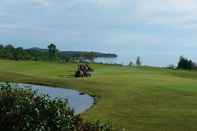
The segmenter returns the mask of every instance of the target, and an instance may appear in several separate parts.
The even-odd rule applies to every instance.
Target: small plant
[[[36,94],[38,93],[31,91],[33,90],[28,90],[16,88],[8,83],[0,85],[0,130],[3,131],[112,131],[111,124],[103,124],[99,122],[93,123],[86,122],[78,115],[74,115],[74,113],[67,105],[66,101],[58,99],[52,99],[47,96],[40,96]]]

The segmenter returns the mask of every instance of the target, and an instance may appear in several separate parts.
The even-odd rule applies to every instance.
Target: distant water
[[[193,53],[174,54],[166,53],[149,54],[148,53],[146,54],[139,55],[126,52],[124,54],[124,52],[120,54],[119,54],[117,58],[99,58],[95,59],[95,62],[101,63],[114,64],[114,63],[119,64],[128,65],[132,60],[132,63],[135,63],[138,56],[142,57],[141,58],[141,61],[143,65],[156,66],[161,67],[165,67],[172,64],[175,65],[177,65],[179,59],[182,55],[187,57],[188,58],[192,59],[195,62],[197,62],[197,54]]]
[[[116,58],[107,58],[99,57],[101,58],[96,58],[95,61],[97,63],[112,64],[114,64],[118,63],[118,59]]]

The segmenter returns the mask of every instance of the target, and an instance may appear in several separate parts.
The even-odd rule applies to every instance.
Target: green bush
[[[52,99],[47,96],[41,96],[31,90],[20,89],[14,87],[10,84],[4,84],[0,86],[0,130],[3,131],[112,131],[111,124],[103,124],[99,122],[93,123],[86,122],[78,115],[74,115],[74,113],[67,105],[66,101],[58,99]]]

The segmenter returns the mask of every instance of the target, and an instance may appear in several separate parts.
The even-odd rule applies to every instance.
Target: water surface
[[[43,94],[48,95],[53,98],[57,98],[66,99],[68,100],[69,107],[70,107],[74,110],[75,114],[78,114],[83,112],[90,108],[94,103],[94,98],[86,94],[83,94],[77,91],[69,89],[62,88],[58,88],[46,86],[35,85],[31,84],[16,84],[17,89],[18,88],[33,89],[31,90],[36,91],[40,94]]]

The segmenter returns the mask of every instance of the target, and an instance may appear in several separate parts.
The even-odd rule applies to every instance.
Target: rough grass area
[[[197,125],[197,72],[193,71],[177,71],[157,68],[143,67],[137,68],[109,65],[91,65],[95,70],[92,78],[83,78],[77,79],[72,76],[76,68],[76,64],[63,64],[40,62],[20,62],[1,60],[0,63],[0,80],[3,81],[11,81],[9,80],[20,82],[41,84],[73,88],[88,93],[93,94],[97,96],[97,102],[95,106],[87,112],[83,114],[83,117],[88,120],[94,120],[113,121],[113,126],[117,129],[124,128],[128,131],[197,131]]]

